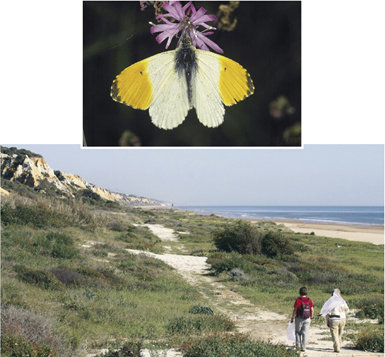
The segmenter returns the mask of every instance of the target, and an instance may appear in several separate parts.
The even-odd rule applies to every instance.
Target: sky
[[[5,145],[28,149],[42,155],[53,169],[68,173],[78,174],[87,181],[115,192],[138,195],[170,202],[177,206],[186,205],[384,205],[384,145],[305,145],[303,149],[125,149],[82,149],[77,145]]]

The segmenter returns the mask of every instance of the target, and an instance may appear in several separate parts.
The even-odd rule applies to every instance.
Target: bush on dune
[[[53,321],[37,313],[25,309],[12,306],[3,306],[1,314],[1,351],[3,356],[22,356],[41,357],[45,356],[60,357],[72,356],[73,352],[69,347],[67,341],[53,331]]]
[[[294,248],[289,239],[280,232],[260,230],[258,227],[248,222],[238,221],[235,224],[229,225],[214,231],[213,236],[214,243],[217,249],[228,252],[234,251],[243,254],[255,255],[262,254],[271,258],[280,258],[286,255],[290,255],[294,253]]]
[[[42,237],[38,237],[38,238],[34,240],[33,245],[41,254],[53,256],[51,257],[55,258],[72,259],[78,255],[78,251],[74,245],[74,240],[66,234],[53,232]]]
[[[381,321],[383,324],[384,310],[384,301],[382,296],[378,295],[374,295],[374,296],[367,297],[359,300],[360,301],[355,302],[356,307],[357,307],[361,310],[357,313],[358,317],[362,317],[367,318],[374,319],[378,318],[381,324]]]
[[[262,242],[262,254],[272,258],[278,257],[279,258],[285,255],[290,255],[294,253],[294,248],[290,242],[283,234],[279,232],[275,232],[271,231],[264,235]]]
[[[229,252],[234,251],[238,252],[242,254],[257,254],[261,253],[262,247],[262,240],[263,234],[256,227],[251,225],[249,222],[237,221],[235,224],[227,226],[214,231],[213,236],[215,246],[220,250]]]
[[[35,269],[31,269],[23,265],[17,265],[13,268],[17,274],[17,277],[22,281],[29,284],[37,286],[43,289],[52,290],[57,290],[62,288],[64,286],[56,278],[53,273],[43,270]]]

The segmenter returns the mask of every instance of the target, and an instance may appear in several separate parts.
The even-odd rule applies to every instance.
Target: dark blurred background
[[[83,6],[84,47],[83,58],[83,124],[86,146],[297,146],[301,145],[301,1],[272,1],[240,2],[238,7],[233,6],[229,12],[229,24],[208,37],[224,50],[223,55],[236,61],[248,70],[254,82],[255,90],[253,95],[240,103],[226,108],[224,123],[216,128],[208,128],[199,123],[194,109],[190,111],[185,121],[174,130],[162,130],[152,124],[148,111],[137,110],[113,101],[110,96],[110,86],[116,75],[131,64],[165,50],[165,42],[159,45],[150,33],[149,21],[156,23],[153,6],[149,6],[142,12],[138,1],[126,2],[84,1]],[[222,20],[218,27],[226,20],[218,10],[220,5],[229,5],[229,2],[194,2],[196,9],[202,6],[207,9],[209,14],[219,14]],[[175,38],[167,50],[175,50],[176,42]]]

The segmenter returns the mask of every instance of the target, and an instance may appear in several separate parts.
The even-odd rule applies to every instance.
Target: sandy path
[[[145,226],[149,228],[153,234],[157,236],[163,241],[178,241],[178,238],[173,229],[167,228],[161,225],[157,224],[144,224],[141,226]]]
[[[286,330],[288,323],[288,317],[284,315],[269,311],[265,311],[259,308],[243,297],[217,281],[215,277],[208,275],[210,266],[207,263],[207,258],[195,256],[174,254],[157,254],[135,250],[125,249],[132,254],[143,254],[163,261],[177,270],[189,283],[197,288],[216,310],[230,317],[235,323],[238,331],[248,334],[254,339],[261,339],[275,343],[280,343],[289,346],[293,346],[294,342],[289,342],[286,337]],[[325,336],[329,337],[329,331],[326,325],[321,327],[315,326],[311,326],[309,337],[308,349],[302,356],[316,357],[327,356],[342,356],[344,357],[385,356],[381,353],[360,352],[348,347],[350,342],[343,341],[342,346],[341,353],[337,354],[333,352],[331,341],[322,341]],[[163,230],[161,225],[156,225],[157,232],[169,233],[170,229]]]
[[[304,233],[309,233],[314,232],[318,236],[322,236],[334,238],[340,238],[354,241],[369,242],[377,245],[384,244],[384,226],[375,226],[353,225],[331,224],[310,223],[298,221],[292,221],[278,220],[274,223],[283,224],[288,228],[295,232]]]

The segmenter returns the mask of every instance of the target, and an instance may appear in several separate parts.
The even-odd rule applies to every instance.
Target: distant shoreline
[[[282,224],[295,232],[310,234],[312,232],[318,236],[323,236],[333,238],[339,238],[354,241],[367,242],[379,245],[384,244],[384,225],[367,225],[349,224],[327,223],[312,223],[295,220],[276,220],[271,220],[277,224]],[[263,220],[253,220],[251,221],[265,221]]]
[[[281,224],[295,232],[311,234],[313,231],[316,236],[323,236],[331,238],[337,238],[355,241],[372,243],[378,245],[384,244],[384,225],[356,224],[328,223],[321,223],[305,222],[300,220],[280,219],[260,219],[248,217],[227,217],[216,212],[198,212],[191,209],[182,209],[179,207],[165,207],[143,206],[139,208],[164,209],[169,209],[185,211],[190,211],[192,214],[209,216],[214,215],[225,218],[235,220],[246,220],[252,222],[265,222],[269,221],[277,224]]]
[[[241,219],[280,221],[299,221],[304,223],[319,224],[328,224],[364,226],[384,226],[383,215],[384,206],[186,206],[176,207],[185,210],[191,210],[203,215],[212,213],[218,216]]]
[[[215,212],[199,212],[192,210],[182,210],[185,211],[189,211],[198,215],[206,215],[208,216],[212,214],[222,217],[237,220],[246,220],[252,222],[265,222],[269,221],[277,224],[281,224],[295,232],[311,234],[313,231],[316,236],[323,236],[331,238],[337,238],[355,241],[372,243],[378,245],[384,244],[384,225],[359,224],[325,223],[321,223],[305,222],[300,220],[280,219],[260,219],[248,217],[236,218],[238,217],[226,217]],[[177,207],[169,207],[176,210],[181,210]]]

